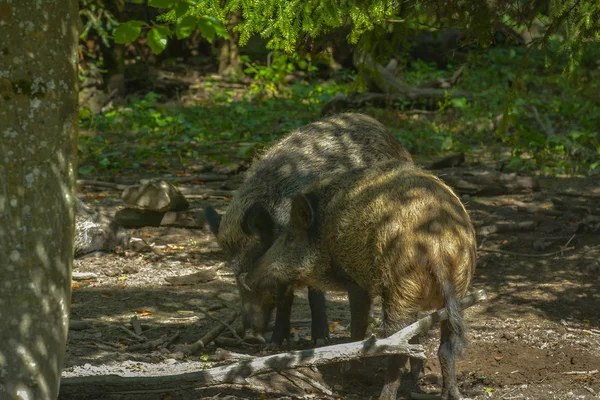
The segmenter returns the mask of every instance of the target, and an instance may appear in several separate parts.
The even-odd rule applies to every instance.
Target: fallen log
[[[477,231],[478,234],[482,236],[486,236],[497,233],[506,233],[527,232],[534,231],[538,224],[534,221],[523,221],[519,222],[507,221],[499,221],[497,223],[480,227]]]
[[[427,169],[440,169],[456,167],[462,165],[465,161],[465,155],[462,151],[461,153],[453,154],[442,159],[432,163]]]
[[[86,377],[62,378],[59,398],[103,398],[109,395],[123,395],[137,393],[155,393],[222,385],[244,385],[251,388],[247,379],[261,374],[322,365],[353,360],[362,357],[374,357],[392,355],[404,355],[425,360],[424,348],[420,345],[407,343],[411,338],[426,333],[435,323],[448,318],[446,309],[441,309],[430,314],[389,337],[377,340],[374,335],[363,341],[340,344],[312,349],[295,351],[246,360],[229,365],[193,372],[175,375],[146,377],[126,377],[114,375],[102,375]],[[466,296],[460,300],[460,305],[463,310],[487,298],[485,291],[480,290]]]
[[[466,194],[478,196],[493,196],[509,194],[516,194],[531,193],[540,189],[539,182],[534,178],[527,176],[519,176],[514,173],[507,174],[489,170],[469,170],[465,171],[455,170],[451,173],[445,174],[440,174],[439,178],[461,194]]]

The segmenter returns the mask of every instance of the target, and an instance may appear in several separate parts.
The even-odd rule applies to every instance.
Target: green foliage
[[[473,94],[473,102],[458,98],[445,100],[438,111],[411,110],[409,103],[395,105],[396,109],[375,109],[357,110],[373,115],[384,123],[414,155],[430,157],[464,150],[473,156],[475,148],[492,157],[510,171],[538,171],[544,174],[587,174],[600,172],[600,101],[600,71],[590,62],[588,70],[578,70],[567,76],[562,73],[570,58],[561,49],[562,40],[558,35],[550,38],[545,49],[533,51],[520,47],[499,47],[469,51],[460,89]],[[162,168],[186,170],[199,158],[225,163],[251,159],[259,148],[288,131],[318,118],[324,103],[337,93],[345,93],[351,88],[348,82],[316,82],[310,79],[311,58],[274,51],[266,67],[245,59],[247,73],[253,76],[253,83],[244,88],[221,81],[203,80],[202,90],[209,98],[198,104],[174,107],[162,106],[158,95],[151,93],[101,115],[92,115],[83,108],[80,116],[82,129],[80,174],[111,172],[141,166],[150,171]],[[419,85],[435,79],[450,77],[458,66],[450,65],[448,70],[439,70],[435,65],[412,60],[405,67],[401,77],[410,85]],[[588,44],[585,51],[592,59],[600,53],[600,45]],[[290,74],[305,77],[288,86],[285,78]]]
[[[224,24],[215,17],[208,15],[202,15],[194,5],[195,1],[155,0],[148,0],[148,5],[152,7],[169,10],[156,19],[167,23],[160,24],[155,22],[149,24],[143,21],[133,20],[122,23],[113,30],[114,41],[121,44],[134,42],[146,29],[148,43],[153,53],[159,54],[166,49],[168,40],[174,36],[181,40],[187,38],[197,29],[211,44],[216,36],[228,38],[229,34]],[[189,12],[195,10],[194,14]]]
[[[106,9],[103,2],[98,0],[80,0],[80,9],[79,14],[84,22],[83,30],[80,35],[80,39],[85,40],[93,29],[96,32],[105,46],[109,47],[109,31],[119,24],[118,23],[113,14]],[[84,49],[81,45],[80,49]]]
[[[325,93],[307,85],[294,85],[287,97],[254,102],[249,100],[234,101],[232,92],[206,82],[205,90],[212,95],[207,103],[193,107],[165,107],[158,103],[160,96],[151,92],[143,98],[134,98],[127,104],[100,115],[92,115],[83,108],[80,112],[80,175],[108,172],[112,174],[125,169],[143,166],[148,169],[185,169],[190,162],[207,157],[211,160],[228,163],[234,159],[251,157],[257,144],[270,142],[289,130],[312,121],[319,111],[321,104],[311,99],[316,96],[325,97]]]
[[[143,21],[135,20],[131,20],[121,24],[113,30],[114,39],[116,43],[121,44],[129,43],[134,41],[138,38],[141,33],[142,29],[141,27],[147,24]]]
[[[256,62],[251,62],[249,57],[245,56],[241,56],[241,60],[246,66],[244,72],[254,77],[254,82],[251,86],[250,91],[251,94],[264,91],[273,93],[277,92],[280,85],[284,84],[286,77],[298,71],[303,71],[309,74],[317,69],[312,63],[310,53],[302,56],[296,53],[289,54],[278,52],[274,52],[269,55],[269,61],[266,66]]]
[[[572,73],[577,68],[581,59],[584,54],[588,42],[600,40],[600,2],[592,0],[550,0],[549,12],[550,26],[544,38],[547,39],[561,28],[564,27],[565,39],[560,47],[560,53],[566,55],[568,59],[567,69]]]
[[[84,57],[80,59],[79,77],[80,81],[85,83],[89,78],[98,80],[103,71],[102,68],[103,64],[102,55],[98,50],[98,46],[88,47],[88,40],[96,34],[102,46],[110,47],[110,33],[118,24],[118,22],[112,13],[106,9],[103,1],[99,0],[80,0],[79,14],[83,23],[83,29],[80,35],[79,48],[79,54]]]

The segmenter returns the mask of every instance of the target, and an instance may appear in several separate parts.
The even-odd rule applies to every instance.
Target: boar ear
[[[210,229],[212,233],[216,236],[218,235],[219,227],[220,227],[221,217],[215,209],[210,205],[204,208],[204,212],[205,218],[208,223]]]
[[[306,231],[314,224],[315,216],[315,206],[316,201],[317,200],[308,195],[300,194],[293,197],[292,202],[290,218],[290,225],[293,227],[302,231]]]
[[[263,243],[271,243],[273,240],[275,223],[269,213],[260,203],[254,203],[245,213],[242,219],[242,228],[243,232],[249,235],[255,235],[259,237]]]

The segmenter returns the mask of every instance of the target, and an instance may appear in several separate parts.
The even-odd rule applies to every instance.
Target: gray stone
[[[149,182],[129,187],[123,192],[122,199],[126,205],[142,210],[160,212],[184,210],[189,207],[189,203],[177,188],[169,182],[162,180],[154,180]]]

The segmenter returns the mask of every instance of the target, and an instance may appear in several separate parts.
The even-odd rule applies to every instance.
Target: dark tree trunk
[[[239,23],[242,15],[238,12],[230,15],[229,22],[227,27],[228,28],[230,39],[222,39],[219,51],[219,63],[218,72],[222,75],[234,75],[241,72],[241,65],[239,49],[238,45],[239,41],[239,34],[232,29]]]

